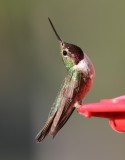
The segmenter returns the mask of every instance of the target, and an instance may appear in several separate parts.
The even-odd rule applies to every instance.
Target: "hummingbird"
[[[88,57],[82,50],[81,48],[76,45],[65,42],[59,35],[56,30],[50,18],[48,18],[50,24],[60,44],[61,52],[61,56],[65,66],[67,70],[67,75],[64,80],[63,84],[61,87],[60,91],[57,96],[55,102],[54,102],[49,114],[48,119],[44,126],[36,136],[36,140],[38,143],[43,141],[44,138],[49,135],[53,137],[57,134],[59,130],[63,127],[70,117],[75,109],[79,107],[82,103],[82,101],[92,86],[94,78],[95,72],[94,66],[93,65],[91,61]]]

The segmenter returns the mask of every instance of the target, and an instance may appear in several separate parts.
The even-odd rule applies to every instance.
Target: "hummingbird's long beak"
[[[63,41],[58,34],[52,22],[48,16],[48,19],[53,30],[58,40],[62,43]]]

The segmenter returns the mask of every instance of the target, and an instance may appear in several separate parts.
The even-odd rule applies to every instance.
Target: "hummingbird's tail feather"
[[[42,142],[43,140],[48,134],[50,130],[51,126],[53,122],[53,120],[55,116],[53,116],[49,118],[47,122],[46,122],[44,126],[39,132],[35,138],[38,143]]]

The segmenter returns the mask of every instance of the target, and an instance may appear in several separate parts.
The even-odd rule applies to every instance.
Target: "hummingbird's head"
[[[81,48],[73,44],[70,44],[63,41],[58,34],[51,20],[50,19],[49,17],[48,19],[53,30],[56,36],[60,43],[61,47],[61,52],[62,58],[67,69],[70,70],[72,68],[76,70],[82,71],[85,75],[89,75],[92,79],[94,76],[95,72],[94,67],[91,61],[88,57],[82,50]]]
[[[69,69],[73,67],[73,66],[78,64],[83,58],[84,60],[84,54],[81,48],[75,45],[64,42],[60,37],[57,32],[51,20],[50,19],[49,17],[48,19],[53,30],[55,34],[61,45],[61,52],[62,58],[64,62],[64,65],[65,63],[67,69]]]
[[[73,67],[73,66],[78,64],[80,61],[84,59],[84,54],[81,48],[75,45],[71,44],[61,41],[60,44],[61,42],[61,52],[62,58],[64,62],[64,65],[65,63],[67,69],[69,69]]]

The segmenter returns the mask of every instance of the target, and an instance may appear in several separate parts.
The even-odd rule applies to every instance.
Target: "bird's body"
[[[81,50],[81,48],[75,45],[67,43],[61,40],[54,28],[52,23],[49,18],[50,22],[55,33],[56,33],[57,37],[61,42],[61,52],[62,58],[67,69],[67,75],[64,80],[64,82],[59,93],[58,94],[49,114],[48,120],[43,128],[38,134],[36,137],[37,141],[40,142],[48,135],[52,135],[54,137],[57,133],[63,126],[66,123],[70,116],[73,112],[76,106],[77,108],[81,103],[81,102],[86,95],[90,89],[93,83],[94,72],[94,68],[92,63],[85,53]]]

